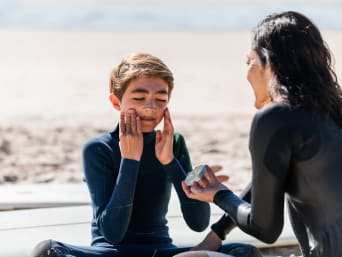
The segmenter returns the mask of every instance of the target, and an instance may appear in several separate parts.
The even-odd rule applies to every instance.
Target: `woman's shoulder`
[[[283,102],[279,102],[271,103],[267,105],[262,108],[255,114],[254,119],[261,120],[274,120],[272,119],[279,120],[283,120],[289,118],[293,119],[295,116],[299,115],[303,112],[302,108],[295,106],[292,105],[285,101]]]
[[[297,108],[284,101],[285,102],[276,102],[268,104],[263,107],[259,110],[258,111],[256,115],[259,116],[269,116],[286,113],[292,112],[297,109]]]
[[[302,115],[302,111],[300,108],[293,106],[286,102],[279,102],[275,103],[271,103],[266,106],[262,108],[254,115],[252,123],[252,128],[254,129],[258,128],[267,129],[282,127],[287,127],[291,124],[294,124],[300,120]]]

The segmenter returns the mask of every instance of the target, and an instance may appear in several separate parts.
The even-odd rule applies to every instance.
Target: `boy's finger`
[[[169,129],[173,130],[173,125],[171,120],[171,116],[168,108],[166,108],[164,112],[164,129]]]
[[[131,114],[128,112],[126,112],[125,120],[126,128],[126,132],[127,134],[131,134],[132,133],[131,122]]]
[[[156,132],[156,143],[159,143],[161,141],[162,135],[161,137],[161,132],[162,131],[158,130]]]
[[[131,121],[131,130],[133,135],[135,135],[137,132],[137,125],[136,118],[136,114],[134,110],[129,110]]]
[[[139,116],[136,116],[137,129],[137,133],[138,135],[142,134],[142,127],[141,120]]]
[[[126,113],[122,112],[120,114],[120,119],[119,126],[120,132],[121,134],[125,134],[126,133],[125,124],[125,114]]]

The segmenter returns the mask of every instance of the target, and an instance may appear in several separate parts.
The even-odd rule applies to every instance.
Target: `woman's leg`
[[[185,252],[175,255],[175,257],[262,257],[262,255],[261,251],[257,248],[253,246],[248,244],[234,243],[229,243],[231,244],[226,244],[221,246],[218,252],[210,251],[206,251],[202,250],[200,251],[191,251]]]
[[[220,247],[219,251],[220,253],[224,253],[235,257],[261,257],[263,256],[260,250],[254,246],[249,244],[237,243],[228,243],[230,244],[225,244]]]
[[[44,240],[37,245],[33,250],[30,257],[100,257],[98,256],[105,257],[115,257],[119,256],[117,250],[113,248],[91,246],[91,247],[76,246],[62,243],[57,241],[51,240]]]

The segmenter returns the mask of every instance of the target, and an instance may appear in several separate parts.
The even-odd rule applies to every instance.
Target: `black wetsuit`
[[[256,114],[252,124],[250,135],[250,148],[253,172],[252,179],[252,204],[242,200],[229,190],[219,191],[215,196],[214,202],[227,212],[237,225],[245,232],[265,242],[271,243],[277,239],[283,229],[283,217],[284,197],[288,200],[289,211],[292,225],[305,257],[342,257],[342,129],[330,118],[318,112],[292,106],[286,103],[276,103],[264,107]]]
[[[162,165],[155,156],[155,131],[144,134],[144,145],[142,157],[140,162],[134,160],[122,159],[119,144],[118,126],[116,129],[91,140],[85,144],[83,151],[84,171],[91,198],[93,211],[93,218],[91,224],[92,241],[90,246],[77,246],[53,240],[46,240],[37,245],[32,254],[35,257],[62,257],[66,256],[83,257],[170,257],[178,253],[186,251],[191,247],[178,247],[173,244],[169,235],[166,216],[171,192],[171,187],[174,186],[179,199],[183,217],[189,227],[195,231],[202,231],[209,225],[210,213],[209,204],[188,198],[182,189],[181,182],[192,168],[187,148],[183,137],[177,132],[174,136],[174,159],[170,164]],[[235,244],[231,244],[221,247],[220,251],[240,257],[246,257],[259,256],[255,248],[249,245]]]

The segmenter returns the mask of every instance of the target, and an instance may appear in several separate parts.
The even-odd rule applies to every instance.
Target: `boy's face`
[[[134,109],[141,120],[142,132],[149,132],[153,131],[155,127],[159,124],[162,119],[164,115],[165,110],[169,101],[168,92],[169,88],[167,83],[163,80],[159,78],[151,77],[142,77],[133,80],[129,83],[125,92],[122,97],[121,102],[113,93],[110,97],[110,99],[113,104],[114,108],[120,111],[125,112],[130,109]]]

